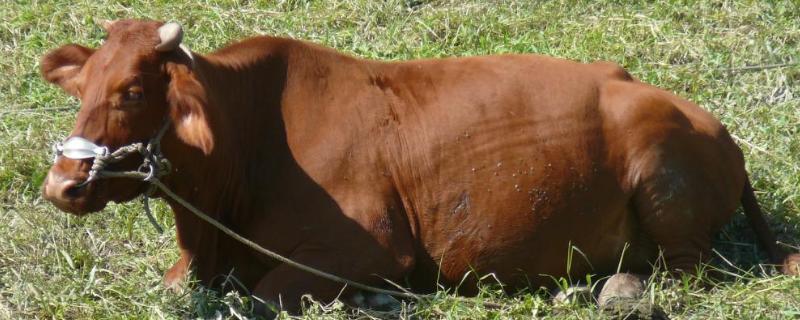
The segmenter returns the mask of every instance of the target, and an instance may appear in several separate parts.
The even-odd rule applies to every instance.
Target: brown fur
[[[534,55],[512,55],[424,60],[390,63],[357,59],[303,41],[256,36],[207,55],[196,54],[194,67],[180,52],[155,52],[157,22],[127,20],[112,24],[107,43],[96,51],[68,46],[49,53],[42,61],[44,78],[80,94],[82,105],[73,134],[113,148],[152,137],[166,116],[176,127],[163,138],[163,149],[175,169],[163,180],[181,196],[251,240],[302,263],[357,281],[383,285],[381,278],[407,282],[418,292],[460,283],[462,294],[475,293],[476,276],[463,277],[467,272],[494,273],[509,289],[555,285],[549,276],[567,277],[566,260],[570,245],[579,248],[589,261],[575,254],[570,276],[613,273],[626,243],[631,245],[624,258],[623,270],[647,273],[662,248],[668,267],[690,271],[711,257],[711,238],[731,217],[745,194],[748,217],[756,217],[756,230],[774,260],[782,259],[749,188],[741,152],[719,121],[695,104],[637,80],[612,63],[585,64]],[[211,286],[218,276],[232,272],[252,293],[296,311],[300,295],[310,293],[322,301],[334,298],[342,287],[262,257],[197,219],[184,208],[166,198],[174,211],[181,257],[164,279],[171,285],[180,281],[191,265],[200,281]],[[85,178],[90,163],[60,158],[45,181],[44,196],[62,209],[79,214],[100,210],[109,201],[127,201],[143,191],[145,184],[115,179],[98,181],[78,190],[73,185]],[[145,101],[125,104],[118,99],[130,83],[144,87]],[[135,158],[119,168],[135,168]]]

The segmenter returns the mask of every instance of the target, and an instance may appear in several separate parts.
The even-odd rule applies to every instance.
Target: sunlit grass
[[[0,147],[0,318],[131,318],[236,317],[248,313],[247,299],[235,294],[221,296],[198,288],[179,293],[168,292],[160,284],[162,272],[177,258],[174,230],[159,236],[141,215],[140,204],[112,205],[102,213],[80,219],[61,213],[40,199],[39,189],[51,157],[49,145],[70,130],[78,104],[55,87],[44,82],[38,72],[38,60],[46,51],[71,41],[96,47],[104,34],[96,21],[109,18],[149,18],[178,21],[186,28],[186,42],[194,51],[207,52],[248,35],[269,34],[311,40],[357,56],[389,60],[502,53],[536,53],[583,61],[608,60],[620,63],[636,77],[693,100],[718,116],[738,139],[770,224],[784,243],[798,244],[800,236],[800,65],[771,68],[741,68],[800,61],[800,5],[795,1],[679,1],[641,2],[617,1],[381,1],[359,0],[308,1],[131,1],[7,1],[0,5]],[[743,218],[739,217],[718,236],[716,248],[737,269],[718,258],[720,267],[736,275],[709,290],[688,281],[674,283],[659,276],[650,281],[646,298],[662,307],[672,318],[787,318],[800,317],[800,279],[765,275],[758,263],[766,262]],[[340,304],[327,305],[311,304],[306,313],[308,319],[355,317],[446,318],[510,318],[550,317],[583,319],[601,316],[593,305],[554,305],[542,294],[503,295],[489,286],[478,298],[502,305],[499,309],[457,300],[443,292],[430,301],[407,304],[394,315],[347,310]],[[162,224],[173,226],[172,217],[164,205],[157,205],[155,212]]]

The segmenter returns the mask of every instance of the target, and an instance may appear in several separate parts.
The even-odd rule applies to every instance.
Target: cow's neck
[[[167,154],[174,166],[174,171],[168,181],[171,188],[201,210],[238,231],[248,219],[247,215],[260,211],[252,207],[264,201],[254,198],[263,196],[254,191],[266,189],[271,179],[270,174],[280,153],[275,143],[284,135],[280,121],[280,98],[283,84],[280,57],[262,57],[250,56],[249,60],[234,56],[232,54],[203,56],[195,55],[195,72],[208,93],[208,104],[204,106],[214,141],[214,148],[208,156],[177,141],[173,146],[173,155]],[[214,246],[214,240],[208,232],[198,232],[198,221],[177,204],[170,203],[175,212],[180,241],[184,248]],[[191,233],[203,233],[206,239],[192,238]]]
[[[268,165],[269,158],[265,158],[269,142],[282,134],[280,124],[276,123],[280,115],[280,99],[283,83],[279,58],[243,60],[229,54],[221,56],[196,56],[195,72],[208,93],[208,103],[205,107],[214,142],[214,148],[210,155],[203,155],[197,150],[189,151],[190,157],[182,158],[183,163],[176,163],[177,174],[199,190],[190,192],[190,196],[215,195],[206,202],[229,209],[234,208],[230,201],[243,201],[240,194],[251,194],[240,189],[260,188],[259,184],[266,182],[270,178],[266,170],[252,170],[253,163],[259,163],[263,166]],[[234,214],[227,212],[220,214]]]
[[[309,173],[326,165],[326,161],[335,160],[322,153],[313,155],[317,143],[330,143],[324,139],[333,123],[325,119],[328,113],[340,111],[321,108],[332,95],[325,81],[346,81],[342,74],[330,69],[329,61],[339,62],[337,66],[352,59],[312,45],[286,39],[256,38],[229,47],[209,56],[197,55],[195,71],[208,91],[210,103],[206,106],[214,139],[214,150],[207,156],[184,145],[184,150],[187,155],[173,161],[177,172],[170,178],[173,185],[181,195],[200,208],[247,237],[279,252],[290,249],[295,245],[293,236],[282,231],[280,239],[274,238],[266,227],[285,228],[287,219],[301,219],[297,215],[305,215],[316,222],[336,218],[334,212],[322,212],[311,206],[327,201],[325,208],[337,208]],[[197,229],[187,222],[195,218],[178,206],[174,206],[179,235],[182,229],[193,231]],[[204,236],[193,239],[191,234],[183,235],[186,247],[215,245],[208,232],[193,232]],[[260,230],[247,230],[256,225]]]

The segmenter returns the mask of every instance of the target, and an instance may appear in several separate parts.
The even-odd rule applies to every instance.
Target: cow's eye
[[[124,93],[123,98],[125,102],[133,102],[140,101],[143,97],[143,93],[140,87],[131,87]]]

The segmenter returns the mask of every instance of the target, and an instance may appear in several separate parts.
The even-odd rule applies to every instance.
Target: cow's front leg
[[[180,252],[180,256],[173,266],[166,271],[163,279],[165,287],[174,290],[178,290],[182,289],[188,276],[190,266],[192,259],[192,255],[187,250],[181,249]]]
[[[328,303],[338,298],[347,299],[355,292],[351,286],[344,290],[344,284],[328,280],[285,264],[282,264],[269,272],[259,281],[252,293],[265,303],[256,303],[256,313],[264,315],[274,315],[275,311],[284,310],[292,314],[297,314],[301,312],[303,295],[309,294],[316,302]],[[353,261],[344,259],[345,255],[321,254],[315,255],[311,253],[306,255],[291,257],[295,261],[347,279],[377,286],[381,281],[377,271],[373,268],[366,268],[364,261]]]

